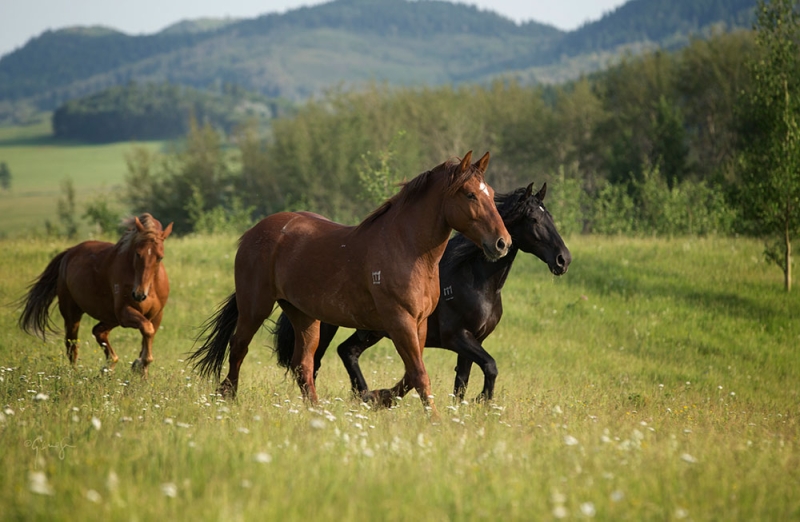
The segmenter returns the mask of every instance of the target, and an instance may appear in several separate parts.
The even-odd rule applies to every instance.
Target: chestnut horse
[[[139,329],[142,336],[141,352],[131,367],[146,376],[148,365],[153,361],[152,350],[153,339],[161,323],[163,310],[169,294],[169,282],[162,260],[164,256],[164,241],[172,232],[172,222],[163,230],[161,223],[147,213],[126,221],[127,230],[116,244],[97,241],[87,241],[65,250],[52,259],[42,274],[30,285],[28,294],[20,301],[25,304],[18,325],[26,332],[45,338],[46,329],[53,330],[49,312],[53,300],[58,296],[58,308],[64,320],[66,349],[69,360],[74,365],[78,356],[78,330],[84,312],[100,322],[91,330],[97,342],[104,350],[109,370],[113,370],[118,358],[108,339],[110,331],[117,326]]]
[[[282,212],[269,216],[242,235],[235,261],[235,290],[204,326],[205,343],[190,356],[201,374],[219,376],[229,349],[230,370],[218,389],[223,394],[236,395],[240,368],[254,334],[279,303],[297,334],[290,366],[305,397],[315,404],[318,400],[314,381],[314,354],[319,343],[320,321],[343,326],[389,332],[405,366],[405,375],[393,389],[373,391],[369,399],[385,405],[415,387],[425,405],[434,410],[429,379],[422,358],[428,316],[433,312],[439,297],[439,262],[453,228],[480,246],[489,259],[499,259],[509,251],[511,239],[494,205],[492,188],[485,184],[484,174],[490,158],[488,152],[473,165],[470,150],[461,161],[448,161],[414,178],[357,226],[345,226],[308,212]]]

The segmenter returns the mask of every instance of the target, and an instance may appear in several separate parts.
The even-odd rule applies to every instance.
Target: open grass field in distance
[[[28,236],[33,229],[43,230],[45,220],[57,222],[57,201],[63,196],[62,183],[69,178],[73,182],[76,193],[78,219],[82,215],[85,203],[93,198],[108,195],[115,197],[122,185],[126,172],[126,155],[136,145],[159,151],[164,142],[127,142],[108,144],[87,144],[55,140],[52,136],[49,119],[43,119],[38,123],[26,126],[0,127],[0,162],[5,162],[12,175],[11,191],[0,190],[0,235],[10,237]]]
[[[556,279],[540,261],[521,253],[504,288],[505,318],[484,345],[496,357],[500,374],[494,403],[452,403],[454,353],[428,348],[424,354],[441,419],[432,423],[418,399],[410,395],[389,410],[373,410],[350,397],[348,379],[333,349],[325,359],[317,381],[321,402],[316,408],[300,400],[300,391],[276,364],[265,327],[255,339],[243,364],[238,401],[225,401],[215,395],[215,383],[199,378],[184,362],[202,323],[232,290],[236,236],[190,237],[167,239],[165,263],[173,286],[147,382],[128,369],[139,350],[139,332],[115,329],[110,337],[121,359],[114,373],[104,375],[102,351],[91,338],[92,319],[83,318],[78,366],[70,368],[60,336],[53,335],[45,342],[23,334],[16,326],[18,311],[11,305],[0,310],[0,504],[3,520],[554,520],[795,520],[800,518],[800,461],[798,422],[800,379],[800,293],[784,293],[780,270],[764,262],[761,243],[739,238],[634,239],[581,236],[566,239],[574,258],[568,274]],[[0,241],[0,303],[14,302],[55,253],[70,245],[61,241],[9,239]],[[363,355],[361,364],[372,387],[388,387],[402,376],[402,363],[388,340]],[[474,367],[468,397],[480,392],[482,374]]]

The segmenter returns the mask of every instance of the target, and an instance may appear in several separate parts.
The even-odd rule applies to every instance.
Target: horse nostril
[[[560,253],[557,257],[556,262],[559,267],[564,267],[566,263],[565,259]]]
[[[497,241],[496,246],[497,250],[502,252],[502,251],[506,250],[507,245],[506,244],[505,240],[503,238],[499,238]]]

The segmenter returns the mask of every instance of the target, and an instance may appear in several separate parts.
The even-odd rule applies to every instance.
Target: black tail
[[[56,296],[57,290],[57,285],[61,262],[68,250],[65,250],[52,259],[43,272],[29,287],[28,293],[19,301],[20,307],[24,302],[24,309],[18,321],[20,328],[29,334],[38,336],[45,340],[46,330],[55,331],[49,312],[52,303]]]
[[[201,332],[196,341],[204,340],[203,345],[189,356],[188,360],[193,362],[194,367],[203,377],[214,375],[218,381],[221,376],[222,369],[229,351],[230,340],[235,330],[239,313],[235,293],[233,293],[221,304],[215,313],[203,324]]]
[[[289,369],[292,360],[294,348],[295,334],[292,324],[285,314],[281,313],[272,332],[274,337],[273,350],[276,354],[278,359],[278,364],[282,367]]]

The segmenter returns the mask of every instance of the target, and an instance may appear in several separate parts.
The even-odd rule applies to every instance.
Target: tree
[[[800,230],[800,129],[797,124],[800,113],[800,17],[792,0],[759,0],[756,25],[756,57],[749,62],[752,86],[741,121],[742,145],[739,164],[742,178],[742,213],[751,220],[755,233],[767,239],[766,257],[783,269],[785,290],[790,292],[792,283],[792,240]]]
[[[0,187],[4,190],[9,190],[11,185],[11,178],[12,178],[10,170],[5,162],[0,162]]]

